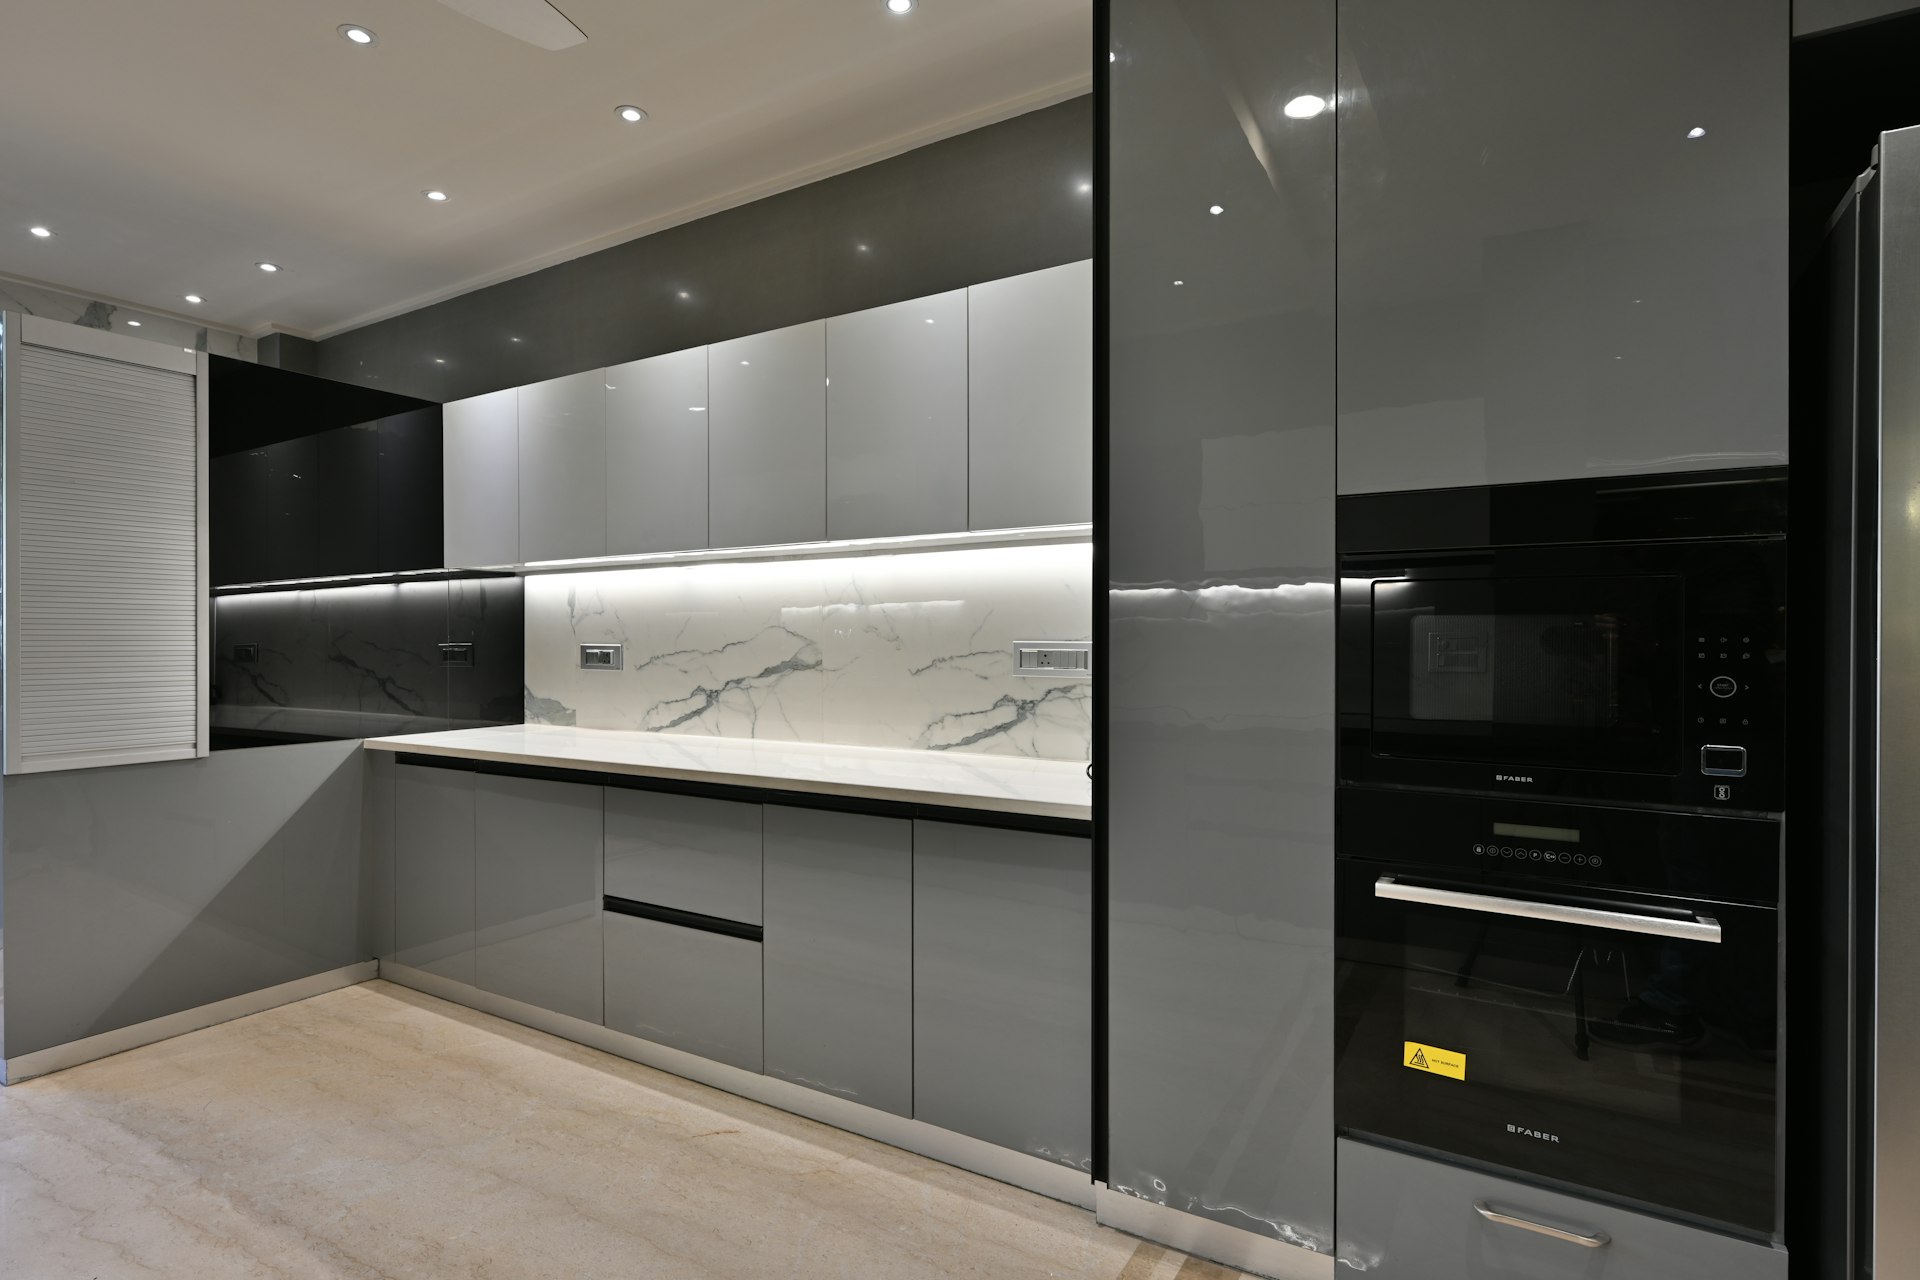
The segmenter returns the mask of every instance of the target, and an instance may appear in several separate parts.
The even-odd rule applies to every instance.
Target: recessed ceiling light
[[[915,0],[886,0],[886,6],[889,11],[897,15],[903,15],[910,12],[915,6]]]
[[[126,322],[129,327],[142,327],[142,322],[135,320],[130,320]]]
[[[1705,136],[1706,132],[1705,127],[1695,126],[1687,132],[1686,137],[1691,140],[1698,139]]]
[[[1210,205],[1209,213],[1215,216],[1218,216],[1224,213],[1224,207],[1218,204]]]
[[[262,271],[268,273],[276,273],[282,269],[279,266],[271,262],[262,261],[256,263],[257,267]]]
[[[36,237],[44,239],[52,237],[53,233],[49,228],[41,225],[36,225],[29,228],[31,234]]]
[[[446,202],[449,198],[448,194],[444,191],[436,189],[424,189],[421,194],[430,201],[437,202]]]
[[[1289,100],[1283,107],[1283,114],[1292,119],[1310,119],[1316,117],[1327,109],[1328,104],[1325,99],[1316,95],[1302,95]]]
[[[378,43],[378,36],[369,29],[359,25],[350,23],[341,25],[336,29],[342,38],[357,46],[369,47]]]
[[[184,300],[192,304],[200,304],[204,300],[202,296],[190,293],[183,296]]]
[[[1077,189],[1081,194],[1086,194],[1092,192],[1092,183],[1087,181],[1083,181],[1078,184]]]
[[[648,119],[648,112],[634,105],[627,104],[616,107],[616,114],[622,120],[629,123],[639,123]]]

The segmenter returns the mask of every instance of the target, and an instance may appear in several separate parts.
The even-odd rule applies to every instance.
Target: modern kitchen
[[[852,0],[717,8],[681,0],[68,1],[0,17],[0,1272],[7,1275],[1300,1278],[1891,1280],[1920,1271],[1920,1232],[1903,1204],[1920,1158],[1920,965],[1902,945],[1920,890],[1916,549],[1920,549],[1920,313],[1920,6],[1899,0]]]

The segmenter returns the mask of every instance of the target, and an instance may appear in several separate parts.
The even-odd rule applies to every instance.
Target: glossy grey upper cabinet
[[[840,539],[956,532],[967,528],[968,339],[967,290],[956,291],[828,319],[827,323],[828,383],[827,465],[829,538]]]
[[[519,563],[519,480],[518,391],[508,389],[444,405],[443,504],[444,557],[448,567],[487,567]]]
[[[718,344],[709,348],[710,543],[717,547],[756,546],[822,540],[826,535],[826,321],[813,322]]]
[[[599,556],[607,552],[607,396],[605,370],[595,370],[521,387],[518,392],[520,560],[527,562]]]
[[[606,369],[607,441],[605,488],[608,554],[664,553],[708,546],[708,412],[707,349],[702,346]]]
[[[979,530],[1090,522],[1092,516],[1093,266],[1085,260],[969,288],[969,528]]]
[[[602,1018],[602,787],[592,785],[493,775],[477,775],[475,814],[475,986],[541,1008],[599,1024]]]
[[[1541,4],[1503,0],[1339,0],[1338,189],[1339,482],[1342,493],[1373,492],[1783,463],[1787,452],[1788,128],[1789,0],[1564,0]]]

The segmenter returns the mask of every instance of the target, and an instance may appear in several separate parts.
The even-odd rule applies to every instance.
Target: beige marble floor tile
[[[644,1277],[648,1280],[856,1277],[862,1280],[980,1277],[996,1280],[1231,1280],[1239,1274],[1096,1226],[1089,1213],[383,982],[319,997],[0,1091],[0,1275],[12,1280],[116,1280],[120,1277],[471,1277],[477,1279]]]

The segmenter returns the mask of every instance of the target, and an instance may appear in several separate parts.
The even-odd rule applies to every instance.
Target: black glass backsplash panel
[[[523,721],[524,588],[518,577],[486,577],[445,581],[362,584],[215,597],[214,602],[212,728],[215,749],[289,742],[370,737],[518,723]]]

